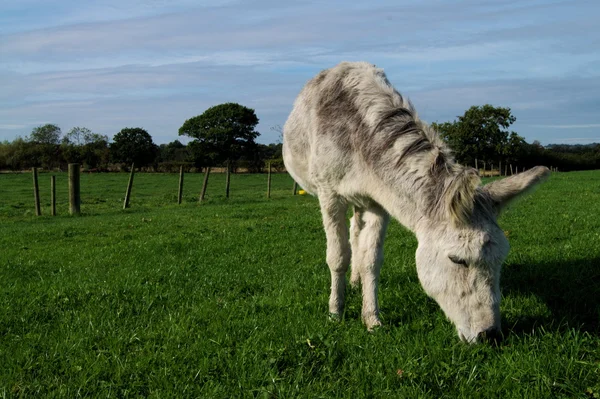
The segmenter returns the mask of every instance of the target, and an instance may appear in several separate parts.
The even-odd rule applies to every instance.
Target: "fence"
[[[81,212],[81,180],[80,164],[69,164],[68,173],[68,198],[69,214],[78,216]],[[134,183],[137,179],[135,173],[137,170],[135,165],[131,165],[130,175],[126,187],[124,183],[123,187],[124,197],[120,197],[122,202],[122,209],[126,209],[130,207]],[[173,193],[173,201],[178,204],[182,204],[184,196],[185,168],[180,166],[178,183]],[[40,205],[40,191],[38,181],[38,169],[33,167],[32,171],[34,183],[34,193],[36,216],[42,216],[42,209]],[[213,169],[208,167],[204,169],[202,184],[199,194],[196,198],[199,203],[205,202],[209,180],[210,175],[214,173]],[[57,198],[56,191],[56,175],[50,175],[50,213],[53,217],[57,214],[56,209]],[[270,200],[272,192],[272,183],[273,169],[270,163],[267,166],[267,173],[263,175],[265,180],[262,180],[266,186],[266,198]],[[225,198],[229,198],[232,183],[231,180],[232,173],[227,173],[227,169],[223,169],[220,179],[225,178],[225,185],[224,190]],[[293,190],[292,195],[298,194],[298,186],[296,182],[293,182]],[[262,179],[259,174],[247,176],[255,176]],[[192,180],[197,181],[197,173]],[[281,193],[281,184],[279,184],[279,193]],[[255,183],[258,181],[254,178],[251,180]],[[83,175],[89,180],[88,174]],[[139,175],[142,176],[149,176],[150,174]],[[117,174],[106,174],[109,175],[117,176]],[[188,203],[190,201],[188,192]],[[111,181],[120,179],[110,179]],[[110,191],[114,194],[115,190]],[[64,187],[62,191],[64,196]],[[281,179],[277,180],[281,183]]]
[[[519,169],[518,165],[510,163],[504,163],[500,162],[496,165],[499,168],[495,169],[494,166],[495,164],[490,162],[488,170],[488,163],[475,159],[475,169],[479,172],[480,176],[484,177],[503,176],[508,176],[518,174],[519,170],[522,172],[526,170],[526,168],[522,167]],[[551,166],[550,169],[553,172],[558,172],[558,168]],[[482,164],[483,168],[480,167]]]
[[[68,184],[69,214],[78,216],[81,212],[80,164],[69,164],[68,171]],[[526,169],[509,163],[496,165],[476,160],[475,165],[481,176],[485,177],[514,175]],[[37,167],[32,169],[33,180],[35,215],[42,216],[42,209],[40,203],[39,177]],[[125,195],[122,204],[122,209],[127,209],[130,205],[136,168],[131,164],[131,171],[124,191]],[[184,192],[185,170],[182,165],[179,170],[179,181],[173,194],[174,200],[178,205],[182,203]],[[204,172],[200,191],[197,200],[200,204],[205,201],[210,174],[215,172],[208,166]],[[50,186],[50,213],[53,217],[57,214],[56,207],[57,198],[56,193],[56,178],[52,174]],[[273,173],[272,166],[268,162],[264,183],[266,187],[266,198],[270,200],[272,192],[272,177]],[[220,174],[225,176],[225,184],[224,191],[226,199],[230,197],[231,171],[224,167]],[[299,193],[297,183],[293,182],[292,196]],[[551,167],[551,171],[558,172],[557,168]]]

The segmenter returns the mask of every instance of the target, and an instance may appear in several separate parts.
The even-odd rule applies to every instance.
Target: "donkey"
[[[362,285],[362,319],[368,330],[381,325],[377,296],[377,286],[383,257],[382,250],[386,229],[391,215],[416,235],[419,244],[416,253],[418,277],[426,293],[434,299],[453,323],[461,340],[473,342],[500,339],[500,268],[509,251],[508,241],[497,222],[498,213],[511,201],[536,185],[549,175],[548,168],[539,166],[522,173],[483,186],[476,170],[456,163],[449,148],[432,128],[420,120],[412,104],[393,88],[383,71],[370,64],[343,62],[335,67],[321,72],[303,88],[284,127],[283,156],[286,169],[306,191],[318,197],[327,241],[326,259],[331,274],[330,315],[335,318],[341,317],[344,308],[345,276],[352,261],[350,283],[354,286]],[[355,209],[348,230],[346,216],[349,205]]]

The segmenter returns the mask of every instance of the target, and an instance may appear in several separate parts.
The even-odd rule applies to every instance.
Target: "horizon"
[[[111,137],[125,127],[141,127],[148,131],[156,144],[165,144],[178,140],[187,144],[191,139],[177,134],[186,119],[199,115],[211,106],[233,101],[254,109],[260,121],[258,143],[265,144],[277,143],[279,134],[272,128],[283,125],[303,84],[319,72],[345,60],[368,61],[384,69],[391,83],[413,102],[420,117],[428,123],[453,121],[471,106],[488,104],[510,108],[517,121],[509,127],[530,143],[536,140],[543,144],[588,144],[600,142],[600,119],[597,112],[600,100],[600,30],[595,17],[600,14],[600,3],[592,1],[550,1],[532,0],[497,3],[483,0],[452,1],[430,0],[417,4],[387,0],[376,4],[362,0],[348,4],[338,0],[322,4],[302,3],[285,4],[266,0],[246,1],[136,0],[126,3],[110,0],[87,3],[65,0],[49,3],[39,0],[5,0],[0,7],[0,142],[28,136],[34,127],[50,123],[58,125],[64,134],[77,125]]]

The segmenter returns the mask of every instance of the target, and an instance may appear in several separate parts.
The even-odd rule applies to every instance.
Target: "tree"
[[[62,138],[62,144],[69,144],[77,146],[85,145],[85,138],[91,135],[92,133],[90,129],[83,127],[74,127]]]
[[[185,162],[189,161],[190,157],[190,153],[187,147],[178,140],[172,142],[167,144],[161,144],[159,147],[159,153],[160,151],[159,160],[161,162]]]
[[[65,161],[69,163],[81,163],[90,168],[95,168],[102,164],[108,163],[108,136],[99,134],[93,132],[89,129],[84,127],[74,127],[63,137],[61,145],[62,154]]]
[[[528,151],[529,144],[526,143],[525,139],[514,132],[511,132],[506,144],[503,149],[502,155],[505,162],[512,163],[522,163],[523,158],[527,157],[529,150]],[[539,152],[543,152],[543,148],[541,145],[538,147],[534,141],[533,147]],[[537,163],[532,166],[539,165]],[[539,148],[541,147],[541,151]]]
[[[219,163],[226,161],[235,161],[256,147],[254,141],[260,134],[254,130],[259,121],[254,110],[236,103],[226,103],[209,108],[202,114],[185,121],[179,130],[179,135],[185,135],[196,139],[191,143],[190,148],[196,159],[200,156],[204,162]]]
[[[113,143],[111,146],[111,154],[114,161],[128,164],[133,163],[137,166],[146,166],[154,162],[158,153],[158,148],[153,142],[152,138],[147,131],[141,128],[124,128],[113,137]]]
[[[89,129],[85,127],[73,127],[63,138],[62,142],[79,146],[96,143],[102,141],[108,141],[108,137],[104,135],[98,134],[93,132]]]
[[[3,165],[0,165],[0,168],[7,168],[13,170],[22,170],[34,166],[40,166],[42,155],[40,151],[40,146],[30,142],[18,136],[13,142],[4,142],[2,146],[2,154],[0,154],[0,158],[4,158],[2,160]]]
[[[458,161],[465,164],[473,165],[476,158],[487,162],[498,162],[507,158],[516,156],[518,148],[525,140],[516,133],[506,130],[517,120],[511,113],[510,108],[497,107],[487,104],[482,106],[473,106],[467,110],[463,116],[459,116],[457,121],[439,124],[435,123],[432,125],[453,150]]]
[[[84,165],[89,168],[97,168],[101,166],[108,167],[109,159],[109,154],[110,154],[108,141],[108,137],[104,135],[95,134],[93,141],[89,142],[82,146],[82,154]]]
[[[61,133],[61,129],[57,125],[51,124],[47,124],[45,125],[34,128],[28,138],[28,141],[32,146],[30,154],[34,157],[29,161],[36,166],[41,166],[50,169],[59,165],[60,161],[60,150],[59,146]]]
[[[32,131],[28,139],[31,142],[39,144],[48,144],[57,145],[60,143],[61,129],[57,125],[51,124],[47,124],[45,125],[36,127]]]

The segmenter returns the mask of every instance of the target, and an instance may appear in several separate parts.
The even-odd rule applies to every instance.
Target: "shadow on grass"
[[[540,326],[549,331],[555,330],[574,329],[591,333],[596,335],[600,333],[600,258],[568,260],[564,262],[550,262],[527,264],[513,264],[503,268],[502,289],[504,296],[529,296],[533,295],[545,305],[549,312],[538,316],[529,314],[513,315],[512,320],[503,322],[504,334],[531,334]]]

